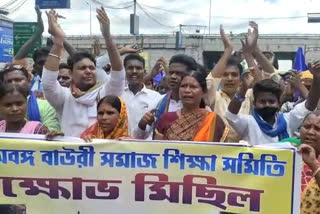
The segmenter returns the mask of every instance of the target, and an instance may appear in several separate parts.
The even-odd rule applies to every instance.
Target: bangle
[[[314,177],[320,172],[320,168],[319,166],[315,172],[314,172],[312,176]]]
[[[50,53],[48,55],[59,59],[60,61],[61,59],[62,58],[57,55]]]
[[[240,96],[239,93],[236,93],[234,96],[235,99],[239,102],[243,102],[245,99],[245,97]]]

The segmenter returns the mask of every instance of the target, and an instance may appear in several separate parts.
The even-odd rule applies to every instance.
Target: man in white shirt
[[[182,78],[188,73],[192,71],[197,69],[197,62],[191,57],[183,54],[179,54],[174,56],[170,59],[169,68],[166,76],[168,79],[168,84],[170,91],[158,102],[157,102],[155,108],[154,106],[155,111],[147,112],[141,120],[138,126],[135,127],[134,136],[135,138],[144,139],[152,139],[153,126],[155,119],[158,120],[163,113],[168,112],[174,112],[182,108],[182,103],[179,96],[179,89]]]
[[[143,82],[145,73],[145,62],[144,58],[137,54],[130,54],[125,57],[124,61],[124,65],[126,73],[126,78],[128,85],[124,90],[121,96],[124,101],[125,101],[127,109],[128,116],[129,130],[129,135],[134,137],[134,131],[135,127],[137,127],[140,120],[146,112],[153,110],[163,96],[157,92],[146,88]]]
[[[295,106],[293,110],[287,113],[281,114],[278,113],[280,109],[280,97],[282,92],[279,85],[269,78],[256,83],[253,89],[254,101],[254,110],[253,115],[243,115],[239,114],[241,104],[244,100],[248,88],[248,84],[244,83],[238,92],[234,97],[231,102],[226,113],[226,117],[229,123],[242,138],[242,139],[248,141],[252,145],[272,143],[276,143],[286,138],[293,136],[294,132],[300,127],[306,115],[310,112],[315,110],[320,96],[320,62],[314,63],[316,64],[311,65],[309,70],[313,73],[314,77],[310,92],[306,101]]]
[[[80,136],[82,132],[96,121],[97,111],[97,101],[101,98],[107,95],[119,95],[123,90],[125,82],[125,74],[120,56],[118,50],[111,37],[110,30],[110,22],[103,8],[97,10],[97,17],[100,23],[101,31],[105,39],[107,49],[112,67],[109,80],[101,84],[96,81],[97,77],[94,57],[90,54],[85,52],[76,53],[71,56],[70,65],[72,72],[72,84],[69,89],[61,86],[57,80],[59,63],[64,51],[63,43],[65,36],[63,31],[57,22],[58,14],[52,9],[48,14],[49,32],[54,38],[53,44],[47,60],[44,67],[42,78],[42,82],[45,95],[49,103],[54,107],[61,119],[61,127],[66,136]]]

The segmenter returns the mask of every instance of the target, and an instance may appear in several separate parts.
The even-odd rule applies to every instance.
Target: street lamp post
[[[211,0],[210,0],[209,13],[209,36],[211,32],[210,33],[211,27]]]
[[[91,8],[91,4],[86,1],[85,0],[86,4],[90,5],[89,6],[90,12],[90,36],[92,36],[92,21]]]

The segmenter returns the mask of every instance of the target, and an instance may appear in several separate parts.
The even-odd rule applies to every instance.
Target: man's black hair
[[[191,57],[184,54],[178,54],[176,55],[175,55],[170,59],[169,64],[170,65],[174,63],[179,63],[185,65],[187,67],[187,71],[189,72],[193,70],[197,70],[197,63],[195,59]]]
[[[59,70],[62,69],[70,69],[70,66],[66,63],[60,63],[59,66]]]
[[[258,97],[258,93],[259,94],[263,92],[269,92],[276,96],[279,102],[280,102],[280,98],[282,93],[282,91],[279,84],[270,79],[265,79],[258,82],[254,85],[253,90],[254,101],[256,101]]]
[[[145,68],[145,59],[141,56],[138,54],[131,54],[127,55],[124,59],[124,67],[126,67],[126,66],[128,62],[128,61],[132,60],[136,60],[140,61],[143,65],[143,68]]]
[[[241,64],[239,62],[238,58],[234,56],[231,56],[227,61],[226,67],[228,67],[232,66],[237,67],[240,73],[240,76],[243,72],[243,68]]]
[[[0,83],[0,99],[1,99],[5,96],[9,94],[11,94],[15,92],[17,92],[21,94],[26,100],[29,93],[29,89],[24,88],[22,87],[8,84]]]
[[[19,70],[20,71],[21,71],[26,78],[27,80],[28,78],[28,73],[27,69],[20,65],[11,64],[7,64],[4,69],[3,68],[0,72],[0,81],[3,82],[4,80],[4,76],[9,73],[15,71]]]
[[[95,66],[96,64],[95,57],[91,54],[86,51],[80,51],[82,52],[77,52],[68,58],[67,63],[71,70],[73,69],[74,64],[75,64],[80,61],[86,58],[89,58],[94,64]]]
[[[41,56],[48,56],[48,55],[50,51],[51,50],[47,47],[42,47],[34,51],[33,55],[32,57],[34,62],[36,62],[37,58]]]

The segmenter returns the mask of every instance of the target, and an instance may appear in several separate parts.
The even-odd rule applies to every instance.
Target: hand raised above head
[[[37,15],[38,31],[38,32],[42,34],[44,31],[44,26],[42,18],[42,13],[39,7],[40,6],[36,6],[35,8]]]
[[[230,39],[225,33],[223,26],[224,25],[220,25],[220,35],[223,42],[224,46],[225,49],[230,48],[232,49],[233,48],[232,43]]]
[[[252,21],[250,21],[249,24],[250,27],[254,29],[255,33],[258,33],[258,24],[256,22]]]
[[[168,68],[167,67],[167,63],[164,57],[161,56],[156,62],[152,70],[152,71],[156,73],[161,73],[159,72],[164,71],[166,72]]]
[[[288,80],[288,81],[291,85],[293,88],[297,89],[302,86],[302,82],[300,76],[298,72],[294,70],[291,70],[289,79]]]
[[[320,80],[320,61],[315,61],[317,62],[310,63],[309,62],[308,67],[310,71],[313,75],[314,79],[319,80]]]
[[[56,38],[63,39],[65,38],[65,34],[62,29],[60,25],[58,23],[58,18],[62,18],[61,17],[55,10],[51,9],[48,13],[46,10],[46,13],[48,17],[48,23],[49,27],[48,32],[53,36]]]
[[[104,37],[107,36],[109,37],[110,35],[110,21],[104,8],[102,6],[101,8],[97,8],[97,18],[100,24],[100,28],[101,32]]]
[[[142,51],[142,48],[141,48],[136,44],[132,45],[127,45],[122,48],[121,49],[126,53],[137,53]]]
[[[248,28],[248,32],[244,40],[241,39],[242,47],[243,52],[246,53],[252,53],[256,47],[257,46],[258,34],[258,25],[254,22],[249,22],[249,26],[254,29],[253,30],[249,29]]]
[[[257,42],[259,34],[258,30],[258,26],[255,22],[251,21],[250,23],[249,21],[249,25],[252,29],[253,30],[249,29],[248,30],[248,36],[247,40],[248,44],[251,48],[255,48],[255,47],[257,44]]]

